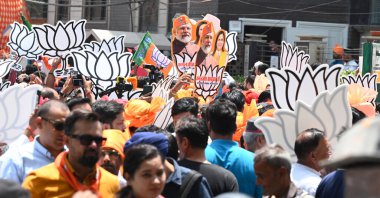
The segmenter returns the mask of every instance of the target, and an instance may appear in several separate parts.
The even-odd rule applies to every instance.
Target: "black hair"
[[[58,108],[64,110],[69,110],[68,106],[64,103],[62,101],[56,100],[50,100],[46,102],[38,109],[37,116],[46,118],[47,117],[51,115],[49,115],[51,108]]]
[[[210,130],[211,130],[216,133],[222,135],[231,135],[236,131],[237,127],[236,123],[237,109],[235,105],[231,101],[223,99],[218,99],[209,105],[206,111],[206,118],[207,122],[210,122]]]
[[[72,110],[74,106],[83,104],[87,104],[91,105],[91,102],[89,98],[72,98],[66,102],[70,110]]]
[[[245,82],[249,84],[253,87],[255,80],[255,75],[248,75],[245,80]]]
[[[114,101],[104,101],[100,100],[93,103],[92,107],[93,111],[99,115],[100,119],[101,122],[104,123],[110,124],[116,119],[117,115],[125,111],[123,105],[118,103]]]
[[[324,137],[324,133],[318,129],[312,128],[304,131],[299,134],[296,139],[294,149],[296,155],[299,161],[300,160],[305,159],[308,155],[308,154],[312,152],[318,147],[319,143]]]
[[[173,116],[186,112],[190,112],[192,115],[197,116],[198,114],[198,110],[199,108],[195,98],[190,97],[186,97],[178,100],[173,104],[171,111],[172,116]]]
[[[150,81],[150,78],[146,76],[142,76],[144,77],[137,77],[137,87],[140,88],[144,88],[144,85],[148,85]]]
[[[240,91],[236,89],[235,89],[228,92],[223,93],[221,97],[223,99],[229,100],[230,101],[235,104],[238,111],[241,112],[244,110],[245,101],[245,97],[243,93]]]
[[[205,21],[200,21],[197,25],[195,35],[196,33],[196,39],[194,43],[197,44],[198,44],[198,43],[200,40],[199,30],[201,26],[201,25],[206,24],[208,23]]]
[[[138,144],[128,148],[125,152],[125,157],[123,166],[124,170],[124,173],[128,173],[133,179],[135,173],[140,166],[145,160],[149,160],[154,158],[158,156],[161,158],[162,163],[164,163],[165,158],[161,153],[155,146],[147,144]]]
[[[205,149],[207,145],[208,137],[208,129],[206,124],[204,120],[193,117],[187,117],[179,120],[178,124],[176,127],[176,135],[181,138],[185,137],[189,140],[189,144],[193,147],[203,149]]]
[[[160,157],[162,164],[164,164],[165,158],[162,154],[155,146],[147,144],[138,144],[129,148],[124,152],[125,156],[125,158],[123,164],[124,170],[123,174],[128,173],[128,175],[132,178],[134,178],[136,172],[144,161],[153,159],[157,157]],[[135,197],[132,189],[131,186],[127,186],[123,188],[118,192],[116,197],[120,198],[131,197]]]
[[[36,66],[32,64],[28,64],[25,68],[25,74],[29,75],[39,70],[37,68]]]
[[[232,90],[238,88],[237,84],[235,82],[231,82],[228,86],[228,89]]]
[[[271,95],[269,90],[264,90],[266,91],[261,92],[258,98],[258,103],[267,102],[271,100]]]
[[[75,123],[79,121],[83,121],[98,122],[99,120],[99,118],[97,114],[86,110],[79,109],[77,110],[72,111],[66,119],[65,122],[65,127],[64,132],[66,136],[71,136],[73,133],[75,125]]]
[[[167,157],[170,157],[174,159],[178,159],[179,154],[178,153],[178,145],[175,138],[171,133],[166,130],[161,128],[154,125],[145,125],[147,126],[140,127],[136,129],[134,133],[143,132],[153,132],[158,134],[162,134],[166,136],[168,140],[168,150]]]
[[[359,121],[367,117],[366,116],[362,111],[361,111],[356,108],[352,107],[351,106],[352,114],[352,125],[353,125]]]
[[[264,63],[262,64],[261,64],[256,68],[260,74],[265,74],[265,72],[269,67],[270,66]]]

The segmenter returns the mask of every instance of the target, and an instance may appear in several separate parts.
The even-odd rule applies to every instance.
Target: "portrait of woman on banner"
[[[221,30],[216,34],[216,38],[214,43],[213,50],[212,54],[214,58],[218,61],[218,65],[221,66],[226,66],[227,64],[228,58],[229,56],[228,51],[226,48],[226,31],[222,30]]]
[[[193,37],[194,43],[195,44],[200,45],[200,41],[202,33],[204,27],[207,23],[207,21],[203,20],[199,20],[198,22],[197,20],[196,26],[195,24],[196,28],[195,27],[193,31],[194,39]]]

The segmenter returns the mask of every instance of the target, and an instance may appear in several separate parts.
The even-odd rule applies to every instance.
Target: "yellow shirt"
[[[25,179],[22,185],[23,188],[27,189],[30,193],[32,198],[52,197],[63,198],[71,198],[76,191],[72,188],[60,174],[54,163],[48,165],[36,170],[31,172]],[[118,177],[110,173],[104,169],[100,167],[101,176],[99,186],[99,193],[103,198],[114,197],[119,189],[119,184]]]

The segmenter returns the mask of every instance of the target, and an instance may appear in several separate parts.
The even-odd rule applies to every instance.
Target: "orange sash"
[[[81,184],[75,176],[69,163],[67,160],[67,153],[69,152],[61,152],[57,157],[54,163],[62,176],[75,191],[79,191],[90,190],[97,194],[100,198],[99,192],[98,194],[99,189],[99,185],[101,176],[100,168],[96,167],[96,178],[89,181],[89,185],[85,185]]]

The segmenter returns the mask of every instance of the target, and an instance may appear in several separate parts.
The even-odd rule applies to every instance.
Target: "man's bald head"
[[[53,108],[56,109],[64,111],[69,111],[69,107],[64,103],[58,100],[50,100],[46,102],[38,109],[37,115],[41,117],[45,117],[49,116],[49,113]]]
[[[59,100],[60,98],[60,97],[57,91],[53,89],[48,87],[44,87],[41,91],[41,97],[44,98],[54,99]]]
[[[296,155],[298,159],[298,163],[300,163],[310,167],[318,171],[322,168],[319,165],[319,161],[327,159],[330,157],[330,146],[327,139],[325,138],[325,134],[317,129],[308,129],[299,134],[295,142],[294,150]]]

